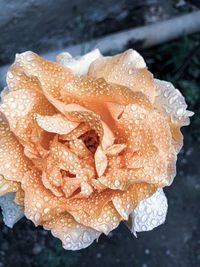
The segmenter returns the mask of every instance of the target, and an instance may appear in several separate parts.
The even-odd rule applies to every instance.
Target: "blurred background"
[[[137,49],[144,57],[150,70],[156,78],[163,79],[170,81],[179,89],[185,97],[190,110],[196,113],[191,120],[191,125],[183,130],[185,142],[178,159],[177,168],[177,175],[173,184],[165,190],[169,203],[169,208],[166,223],[150,232],[139,233],[137,240],[123,224],[107,236],[101,236],[98,242],[84,250],[72,252],[63,250],[60,241],[52,237],[50,233],[39,227],[35,228],[33,224],[24,218],[11,229],[5,226],[0,214],[0,267],[24,266],[39,267],[97,266],[166,267],[170,266],[177,267],[200,266],[200,211],[199,207],[200,199],[200,103],[200,0],[185,1],[181,0],[123,0],[119,1],[109,0],[72,0],[27,0],[0,0],[0,89],[5,85],[5,76],[8,66],[14,59],[16,53],[31,50],[47,58],[53,60],[56,54],[65,50],[70,51],[74,55],[78,55],[99,46],[105,55],[109,55],[130,48]]]

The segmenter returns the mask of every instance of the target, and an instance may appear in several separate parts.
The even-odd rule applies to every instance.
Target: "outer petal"
[[[24,208],[18,205],[14,202],[15,194],[16,193],[8,193],[3,196],[0,197],[0,205],[2,209],[3,218],[4,222],[8,227],[12,228],[15,223],[21,219],[24,215]]]
[[[13,91],[22,90],[20,89],[35,91],[37,92],[41,92],[42,91],[40,85],[40,84],[37,78],[32,76],[32,77],[27,76],[24,71],[24,65],[23,63],[18,61],[18,54],[16,54],[16,60],[12,66],[10,68],[7,74],[6,80],[10,92]],[[33,67],[30,62],[28,65],[28,66],[33,68]]]
[[[18,191],[19,187],[20,189],[20,184],[16,182],[7,180],[3,177],[4,176],[0,174],[0,196],[2,196],[7,193],[10,192],[14,192]]]
[[[100,236],[101,232],[99,232],[91,228],[78,223],[77,223],[71,215],[67,213],[64,214],[59,216],[52,219],[51,221],[44,223],[44,228],[47,229],[51,230],[52,233],[55,237],[60,238],[63,244],[63,248],[67,249],[68,250],[79,250],[88,247],[94,240]]]
[[[25,192],[24,205],[25,210],[24,212],[26,217],[31,220],[37,225],[52,220],[56,216],[63,212],[66,212],[66,209],[70,206],[65,203],[66,199],[61,197],[61,198],[57,197],[52,194],[50,190],[46,189],[42,182],[42,175],[41,171],[40,171],[35,168],[25,173],[22,183],[22,188]]]
[[[88,71],[88,75],[98,78],[103,77],[109,83],[113,83],[129,87],[134,91],[140,91],[145,94],[150,98],[151,102],[153,102],[155,94],[155,88],[153,80],[153,77],[151,73],[147,71],[145,63],[143,59],[136,51],[129,49],[123,53],[116,55],[112,57],[103,57],[98,59],[92,63]]]
[[[73,73],[78,76],[87,74],[89,67],[92,62],[98,58],[102,57],[102,56],[99,50],[97,49],[94,50],[82,56],[73,58],[70,54],[66,52],[59,54],[56,58],[56,62],[72,70]]]
[[[12,88],[12,83],[19,81],[15,86],[14,90],[23,89],[29,90],[38,91],[38,85],[46,88],[54,97],[58,97],[60,89],[70,80],[73,75],[70,70],[54,62],[48,61],[40,57],[36,54],[30,51],[28,51],[21,54],[16,54],[16,59],[10,70],[12,77],[7,81],[9,89]],[[7,79],[9,79],[9,71],[8,73]],[[23,79],[20,78],[23,77]],[[14,68],[14,73],[13,71]],[[39,90],[40,92],[40,87]]]
[[[120,192],[114,194],[112,198],[113,203],[116,209],[123,219],[128,220],[128,217],[138,204],[138,202],[150,196],[155,192],[156,188],[156,186],[151,184],[143,183],[137,183],[132,185],[125,191],[118,191]]]
[[[136,234],[136,232],[147,231],[151,230],[156,227],[165,222],[168,207],[167,200],[162,188],[158,188],[156,192],[150,197],[139,202],[139,203],[135,210],[134,210],[130,216],[129,225],[131,231]]]
[[[189,124],[189,117],[193,115],[195,113],[186,110],[187,106],[187,105],[184,98],[178,89],[175,89],[173,85],[169,82],[163,81],[156,79],[155,78],[156,91],[155,106],[168,118],[170,122],[181,126],[184,126]]]
[[[12,187],[16,187],[16,183],[13,182],[14,181],[19,182],[21,181],[24,175],[33,164],[32,163],[28,158],[24,156],[23,150],[24,150],[23,146],[22,146],[11,132],[8,127],[6,123],[1,118],[0,127],[0,137],[1,135],[0,144],[0,174],[7,180],[13,181],[8,183],[7,181],[6,185],[8,190],[8,185]],[[14,191],[11,188],[9,190]],[[4,183],[5,185],[5,181],[4,179]]]
[[[88,200],[88,209],[87,210],[69,211],[78,222],[95,229],[98,231],[102,232],[105,234],[107,234],[118,226],[122,218],[117,211],[114,206],[112,202],[107,202],[108,195],[107,197],[105,193],[103,193],[100,197],[100,192],[97,196],[96,194],[96,199],[95,198],[91,198],[91,200]],[[95,206],[95,202],[96,200],[96,205]],[[102,203],[97,203],[100,202]]]
[[[1,104],[0,109],[6,117],[8,119],[11,130],[20,138],[26,140],[31,137],[31,132],[35,129],[34,120],[34,113],[38,113],[42,115],[51,115],[55,114],[55,108],[46,100],[44,96],[39,93],[34,92],[22,89],[17,91],[8,93],[4,98],[3,104]]]
[[[24,178],[22,183],[22,187],[25,193],[25,214],[27,218],[33,221],[36,225],[40,224],[42,225],[67,212],[69,212],[79,224],[82,224],[86,226],[91,227],[96,230],[108,234],[109,232],[117,227],[122,218],[118,213],[111,202],[109,202],[113,193],[109,190],[105,190],[101,193],[98,192],[94,193],[87,198],[73,199],[67,199],[64,197],[57,197],[51,193],[51,191],[45,188],[41,180],[41,172],[35,169],[30,172],[27,172]]]

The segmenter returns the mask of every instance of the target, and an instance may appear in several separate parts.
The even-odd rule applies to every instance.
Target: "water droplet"
[[[131,67],[129,70],[129,74],[131,75],[135,72],[134,71]]]
[[[120,185],[120,181],[119,180],[115,180],[114,184],[116,187]]]

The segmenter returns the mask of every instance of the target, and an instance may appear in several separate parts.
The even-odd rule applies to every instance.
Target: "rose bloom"
[[[50,230],[54,236],[60,238],[65,249],[77,250],[87,247],[102,233],[107,234],[118,226],[121,221],[125,221],[133,233],[152,229],[164,222],[167,210],[167,203],[162,187],[170,185],[176,173],[176,159],[182,145],[182,135],[179,127],[189,124],[189,117],[193,113],[185,110],[187,106],[181,93],[168,82],[158,80],[149,72],[143,59],[136,51],[130,50],[112,57],[103,57],[97,49],[81,57],[73,58],[67,53],[58,54],[55,62],[48,61],[31,52],[17,54],[14,64],[10,68],[7,74],[7,86],[2,93],[0,132],[0,202],[6,224],[11,227],[23,214],[37,225],[41,225],[46,229]]]

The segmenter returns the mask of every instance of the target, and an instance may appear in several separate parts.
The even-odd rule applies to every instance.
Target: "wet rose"
[[[63,53],[56,57],[56,62],[50,62],[31,52],[27,52],[16,55],[16,60],[9,70],[7,76],[7,86],[2,93],[0,135],[0,196],[0,202],[6,224],[11,227],[23,214],[37,225],[41,225],[46,229],[51,230],[53,235],[61,239],[65,249],[77,250],[88,246],[103,233],[107,234],[118,226],[121,221],[125,221],[134,233],[151,229],[164,222],[167,210],[167,202],[162,188],[171,184],[176,172],[176,157],[182,145],[182,138],[180,127],[189,124],[189,117],[193,114],[186,110],[186,104],[180,92],[170,83],[154,79],[152,74],[148,71],[144,60],[136,51],[130,50],[112,57],[103,57],[97,49],[81,57],[73,58],[67,53]]]

